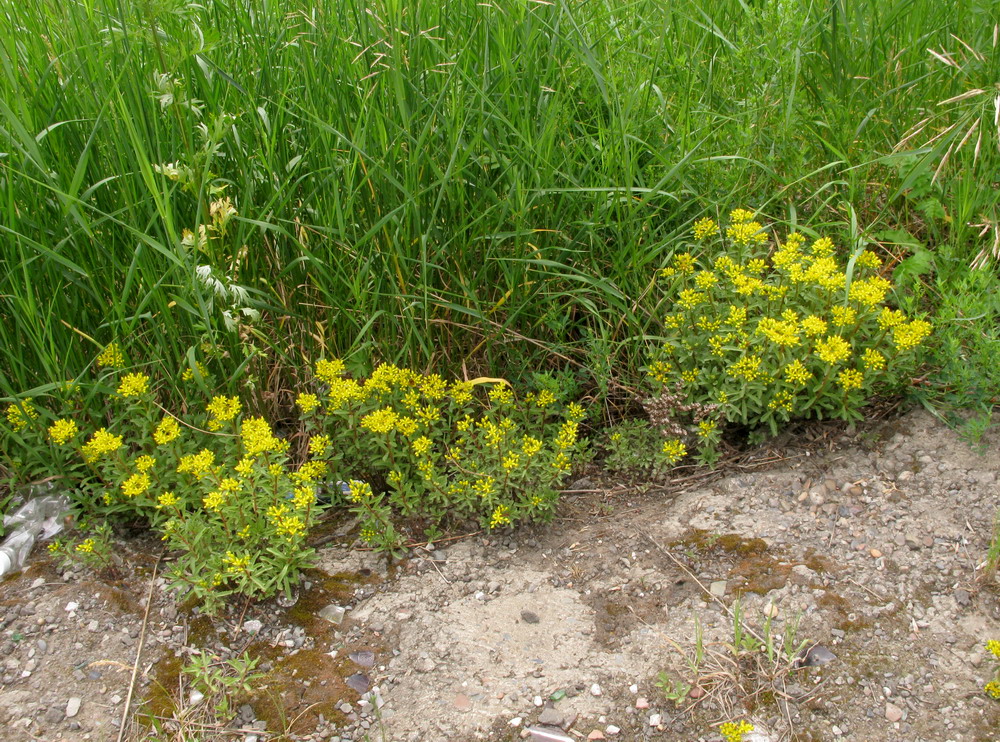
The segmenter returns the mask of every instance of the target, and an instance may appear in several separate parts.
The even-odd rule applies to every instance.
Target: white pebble
[[[590,689],[590,693],[594,696],[602,696],[602,690],[600,684],[594,683]]]

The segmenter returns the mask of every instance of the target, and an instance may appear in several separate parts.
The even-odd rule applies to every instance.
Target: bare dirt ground
[[[998,665],[983,643],[1000,635],[1000,583],[982,570],[1000,500],[1000,436],[992,432],[980,455],[928,413],[917,411],[849,433],[840,424],[797,427],[721,473],[691,471],[670,483],[626,487],[597,472],[575,483],[554,524],[505,535],[477,535],[418,549],[400,563],[351,548],[351,523],[331,524],[317,567],[309,572],[293,606],[239,604],[213,620],[176,601],[158,574],[159,545],[154,541],[122,540],[121,549],[130,571],[117,577],[60,569],[38,548],[29,569],[0,583],[0,726],[3,740],[278,740],[390,741],[531,739],[529,728],[549,730],[550,739],[720,740],[719,722],[747,718],[756,728],[747,740],[963,741],[1000,739],[1000,705],[981,691]],[[218,664],[246,651],[259,658],[262,676],[228,708],[215,712],[180,668],[202,651]],[[745,651],[734,660],[734,611],[743,610],[743,626],[759,638],[775,637],[775,652]],[[678,701],[666,698],[663,681],[686,692]],[[699,634],[702,658],[694,661]]]

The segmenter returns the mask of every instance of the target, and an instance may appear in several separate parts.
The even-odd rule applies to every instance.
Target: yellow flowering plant
[[[833,241],[827,237],[809,238],[799,231],[779,236],[763,226],[750,211],[737,208],[724,228],[708,218],[695,223],[694,238],[674,252],[659,274],[663,297],[658,306],[663,336],[647,362],[648,384],[656,394],[677,394],[680,403],[712,409],[708,420],[678,422],[701,422],[690,437],[710,459],[718,438],[718,426],[728,422],[755,429],[764,426],[773,433],[789,419],[810,417],[860,419],[862,406],[878,391],[898,386],[912,367],[914,352],[932,331],[929,321],[908,317],[888,306],[893,284],[882,275],[881,258],[864,248],[842,258]]]
[[[559,381],[549,375],[537,374],[531,391],[518,393],[502,380],[448,381],[436,374],[425,374],[388,364],[379,365],[366,380],[354,380],[344,376],[344,364],[337,360],[320,360],[315,366],[316,392],[299,395],[298,402],[314,454],[329,464],[333,480],[363,479],[370,486],[350,488],[349,505],[362,519],[362,540],[379,549],[394,550],[402,544],[404,530],[394,516],[414,527],[423,527],[426,538],[435,538],[440,528],[474,520],[484,529],[494,529],[524,521],[546,520],[552,516],[558,496],[558,485],[570,469],[578,447],[578,429],[584,413],[580,406],[563,404]]]

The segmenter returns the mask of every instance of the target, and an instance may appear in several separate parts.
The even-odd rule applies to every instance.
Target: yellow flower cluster
[[[780,347],[794,347],[800,343],[797,323],[793,321],[780,320],[769,317],[764,317],[759,322],[757,328],[758,333],[764,335],[774,343]]]
[[[563,451],[573,446],[577,442],[578,426],[578,422],[569,418],[563,423],[558,434],[555,439],[554,444],[557,448]]]
[[[898,325],[893,328],[892,339],[893,343],[899,351],[904,351],[912,349],[921,344],[925,338],[929,336],[931,331],[931,326],[929,322],[922,320],[914,320],[908,323]]]
[[[29,419],[37,419],[38,415],[37,411],[34,407],[32,398],[26,398],[17,403],[10,404],[6,409],[6,417],[8,422],[15,431],[19,431],[26,427]]]
[[[501,405],[508,404],[512,404],[514,400],[513,392],[509,386],[505,384],[495,384],[490,390],[487,397],[493,402]]]
[[[296,515],[284,515],[275,520],[274,524],[277,535],[290,539],[303,535],[305,532],[305,524],[300,516]]]
[[[190,366],[184,369],[181,375],[182,382],[191,382],[195,380],[195,369],[197,369],[197,373],[202,379],[206,379],[209,374],[208,368],[201,361],[196,361],[194,365],[194,369]]]
[[[122,368],[125,364],[125,356],[117,342],[112,342],[101,351],[96,360],[97,366],[108,368]]]
[[[301,393],[297,396],[296,403],[303,414],[309,414],[319,407],[320,403],[318,398],[315,394],[307,393]]]
[[[208,427],[212,430],[218,430],[222,428],[224,422],[227,422],[238,416],[241,410],[241,403],[237,396],[227,397],[223,395],[219,395],[213,397],[207,406],[207,411],[210,416]]]
[[[149,455],[142,455],[136,458],[135,463],[137,470],[141,473],[146,473],[156,465],[156,459]]]
[[[182,456],[178,464],[177,469],[177,473],[188,473],[200,479],[211,471],[215,460],[215,456],[213,452],[207,449],[203,449],[196,454],[191,454]]]
[[[75,437],[78,433],[78,428],[75,420],[63,419],[57,419],[48,429],[48,435],[51,441],[59,445],[64,445]]]
[[[163,417],[155,430],[153,435],[155,442],[159,445],[166,445],[179,437],[181,433],[179,424],[175,418],[167,415]]]
[[[345,364],[339,359],[326,360],[322,359],[315,363],[315,376],[322,382],[332,386],[344,374],[345,368]]]
[[[856,322],[857,314],[853,308],[841,305],[832,307],[831,311],[832,323],[835,327],[847,327],[852,325]]]
[[[768,408],[775,411],[784,412],[791,412],[793,404],[794,395],[789,390],[781,390],[775,394],[768,404]]]
[[[802,328],[807,337],[813,337],[825,334],[828,327],[827,322],[815,315],[811,315],[802,320]]]
[[[238,557],[233,551],[228,551],[223,559],[223,563],[228,573],[237,573],[246,571],[249,567],[251,559],[250,554],[245,552]]]
[[[99,459],[102,455],[113,453],[120,449],[123,444],[123,440],[121,436],[115,435],[108,432],[104,427],[93,433],[88,441],[82,448],[82,454],[86,462],[91,463]]]
[[[496,507],[490,519],[489,528],[493,529],[503,525],[509,525],[511,522],[509,506],[501,504]]]
[[[93,553],[95,549],[96,544],[95,539],[89,538],[76,545],[75,550],[81,553]]]
[[[719,234],[719,228],[715,221],[706,217],[696,221],[693,226],[693,234],[695,239],[699,241]]]
[[[168,491],[163,493],[158,497],[157,504],[157,508],[170,507],[176,506],[179,501],[179,499],[173,491]]]
[[[527,435],[522,438],[522,451],[529,459],[540,452],[543,446],[542,442],[536,438]]]
[[[824,362],[830,364],[838,363],[846,359],[850,354],[850,344],[838,335],[832,335],[823,340],[817,342],[815,347],[816,355]]]
[[[987,683],[984,687],[984,691],[991,697],[995,699],[1000,699],[1000,683],[994,680]]]
[[[763,225],[756,221],[734,222],[726,229],[726,237],[738,246],[747,246],[752,244],[756,244],[760,245],[766,243],[768,239],[767,233],[763,229]]]
[[[883,370],[886,366],[886,358],[879,352],[869,348],[862,353],[861,360],[866,369],[873,371],[878,371]]]
[[[687,449],[684,443],[679,439],[669,439],[662,444],[662,451],[670,465],[677,464],[687,453]]]
[[[795,386],[804,386],[813,378],[813,374],[802,364],[800,360],[795,360],[787,365],[784,370],[786,382]]]
[[[147,491],[151,485],[150,477],[144,473],[138,473],[132,475],[121,484],[121,488],[124,495],[131,498],[137,497]]]
[[[866,279],[859,280],[852,283],[848,293],[849,299],[867,307],[874,307],[883,302],[891,286],[890,282],[880,276],[873,276]]]
[[[838,382],[845,392],[854,389],[860,389],[864,381],[864,377],[862,372],[854,369],[847,369],[838,374]]]
[[[266,452],[277,452],[285,449],[287,445],[274,436],[270,426],[261,416],[243,420],[241,427],[241,439],[247,456],[254,457]]]
[[[309,439],[308,449],[311,456],[324,456],[330,448],[332,444],[330,436],[321,434],[313,436]]]
[[[472,401],[473,397],[473,385],[469,382],[456,380],[452,384],[450,390],[450,395],[453,402],[458,405],[464,405]]]
[[[731,377],[738,379],[742,379],[749,382],[762,378],[763,373],[760,369],[762,357],[753,355],[747,355],[740,359],[729,367],[728,372]]]
[[[726,722],[720,725],[719,732],[722,736],[725,742],[742,742],[744,735],[754,731],[754,726],[746,720],[742,720],[737,723],[733,722]]]
[[[387,407],[375,411],[364,416],[361,421],[361,426],[370,431],[377,434],[387,434],[393,431],[395,428],[398,416],[391,408]]]
[[[131,373],[125,375],[122,379],[117,390],[118,397],[126,398],[138,397],[147,393],[149,389],[149,376],[141,373]]]

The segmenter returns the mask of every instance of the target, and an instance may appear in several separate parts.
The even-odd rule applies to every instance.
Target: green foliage
[[[769,251],[771,237],[749,211],[734,210],[724,236],[713,220],[705,219],[695,224],[695,242],[678,249],[662,271],[664,340],[648,367],[648,379],[663,398],[672,398],[679,416],[697,409],[701,417],[696,434],[707,444],[717,442],[717,424],[727,422],[750,427],[767,426],[774,434],[779,425],[795,417],[834,417],[851,420],[861,418],[860,409],[875,391],[898,388],[906,371],[914,367],[914,351],[930,333],[931,325],[922,319],[908,320],[901,312],[884,306],[892,284],[877,272],[882,262],[874,253],[858,248],[845,265],[837,258],[833,241],[821,236],[808,246],[804,234],[792,231],[773,253]]]
[[[105,520],[90,528],[81,522],[79,530],[86,534],[86,538],[58,539],[48,542],[48,551],[61,561],[66,566],[78,564],[84,565],[94,570],[116,569],[116,564],[112,539],[111,527]]]
[[[661,264],[670,241],[703,211],[745,201],[778,212],[797,206],[801,224],[817,224],[831,217],[830,204],[853,203],[876,232],[908,223],[911,206],[903,195],[883,203],[872,182],[906,193],[910,174],[894,175],[891,158],[916,158],[918,175],[949,184],[938,201],[955,228],[955,249],[971,260],[982,248],[953,179],[981,184],[986,213],[998,156],[988,114],[996,73],[995,8],[981,0],[889,6],[875,0],[841,3],[640,0],[627,3],[434,2],[405,6],[384,0],[319,4],[302,0],[262,5],[249,14],[242,3],[29,1],[10,4],[0,20],[0,204],[0,394],[29,393],[80,375],[93,351],[116,338],[163,379],[162,393],[178,404],[185,394],[172,363],[205,344],[232,361],[219,387],[273,418],[303,359],[334,353],[361,369],[381,358],[404,365],[456,369],[469,360],[513,380],[556,354],[593,368],[598,386],[635,373],[642,362],[642,336],[657,329],[647,301],[649,267]],[[201,234],[215,224],[212,205],[228,199],[235,211],[223,234]],[[975,159],[976,132],[957,148],[977,120],[984,140]],[[889,154],[927,115],[932,116],[897,154]],[[936,106],[972,90],[987,91]]]
[[[363,540],[379,549],[396,550],[403,540],[391,513],[424,523],[429,539],[445,526],[476,520],[482,528],[492,529],[526,521],[548,520],[558,499],[557,485],[569,470],[577,447],[578,426],[584,414],[579,404],[563,404],[549,377],[542,377],[543,385],[519,399],[502,379],[447,382],[438,374],[423,374],[388,364],[380,365],[363,383],[343,377],[343,362],[322,360],[316,364],[317,394],[303,394],[297,399],[308,428],[310,454],[328,464],[333,475],[342,480],[364,477],[367,481],[350,481],[348,498],[352,509],[361,519]],[[479,393],[479,385],[491,385],[489,393]],[[375,493],[369,481],[385,485]]]

